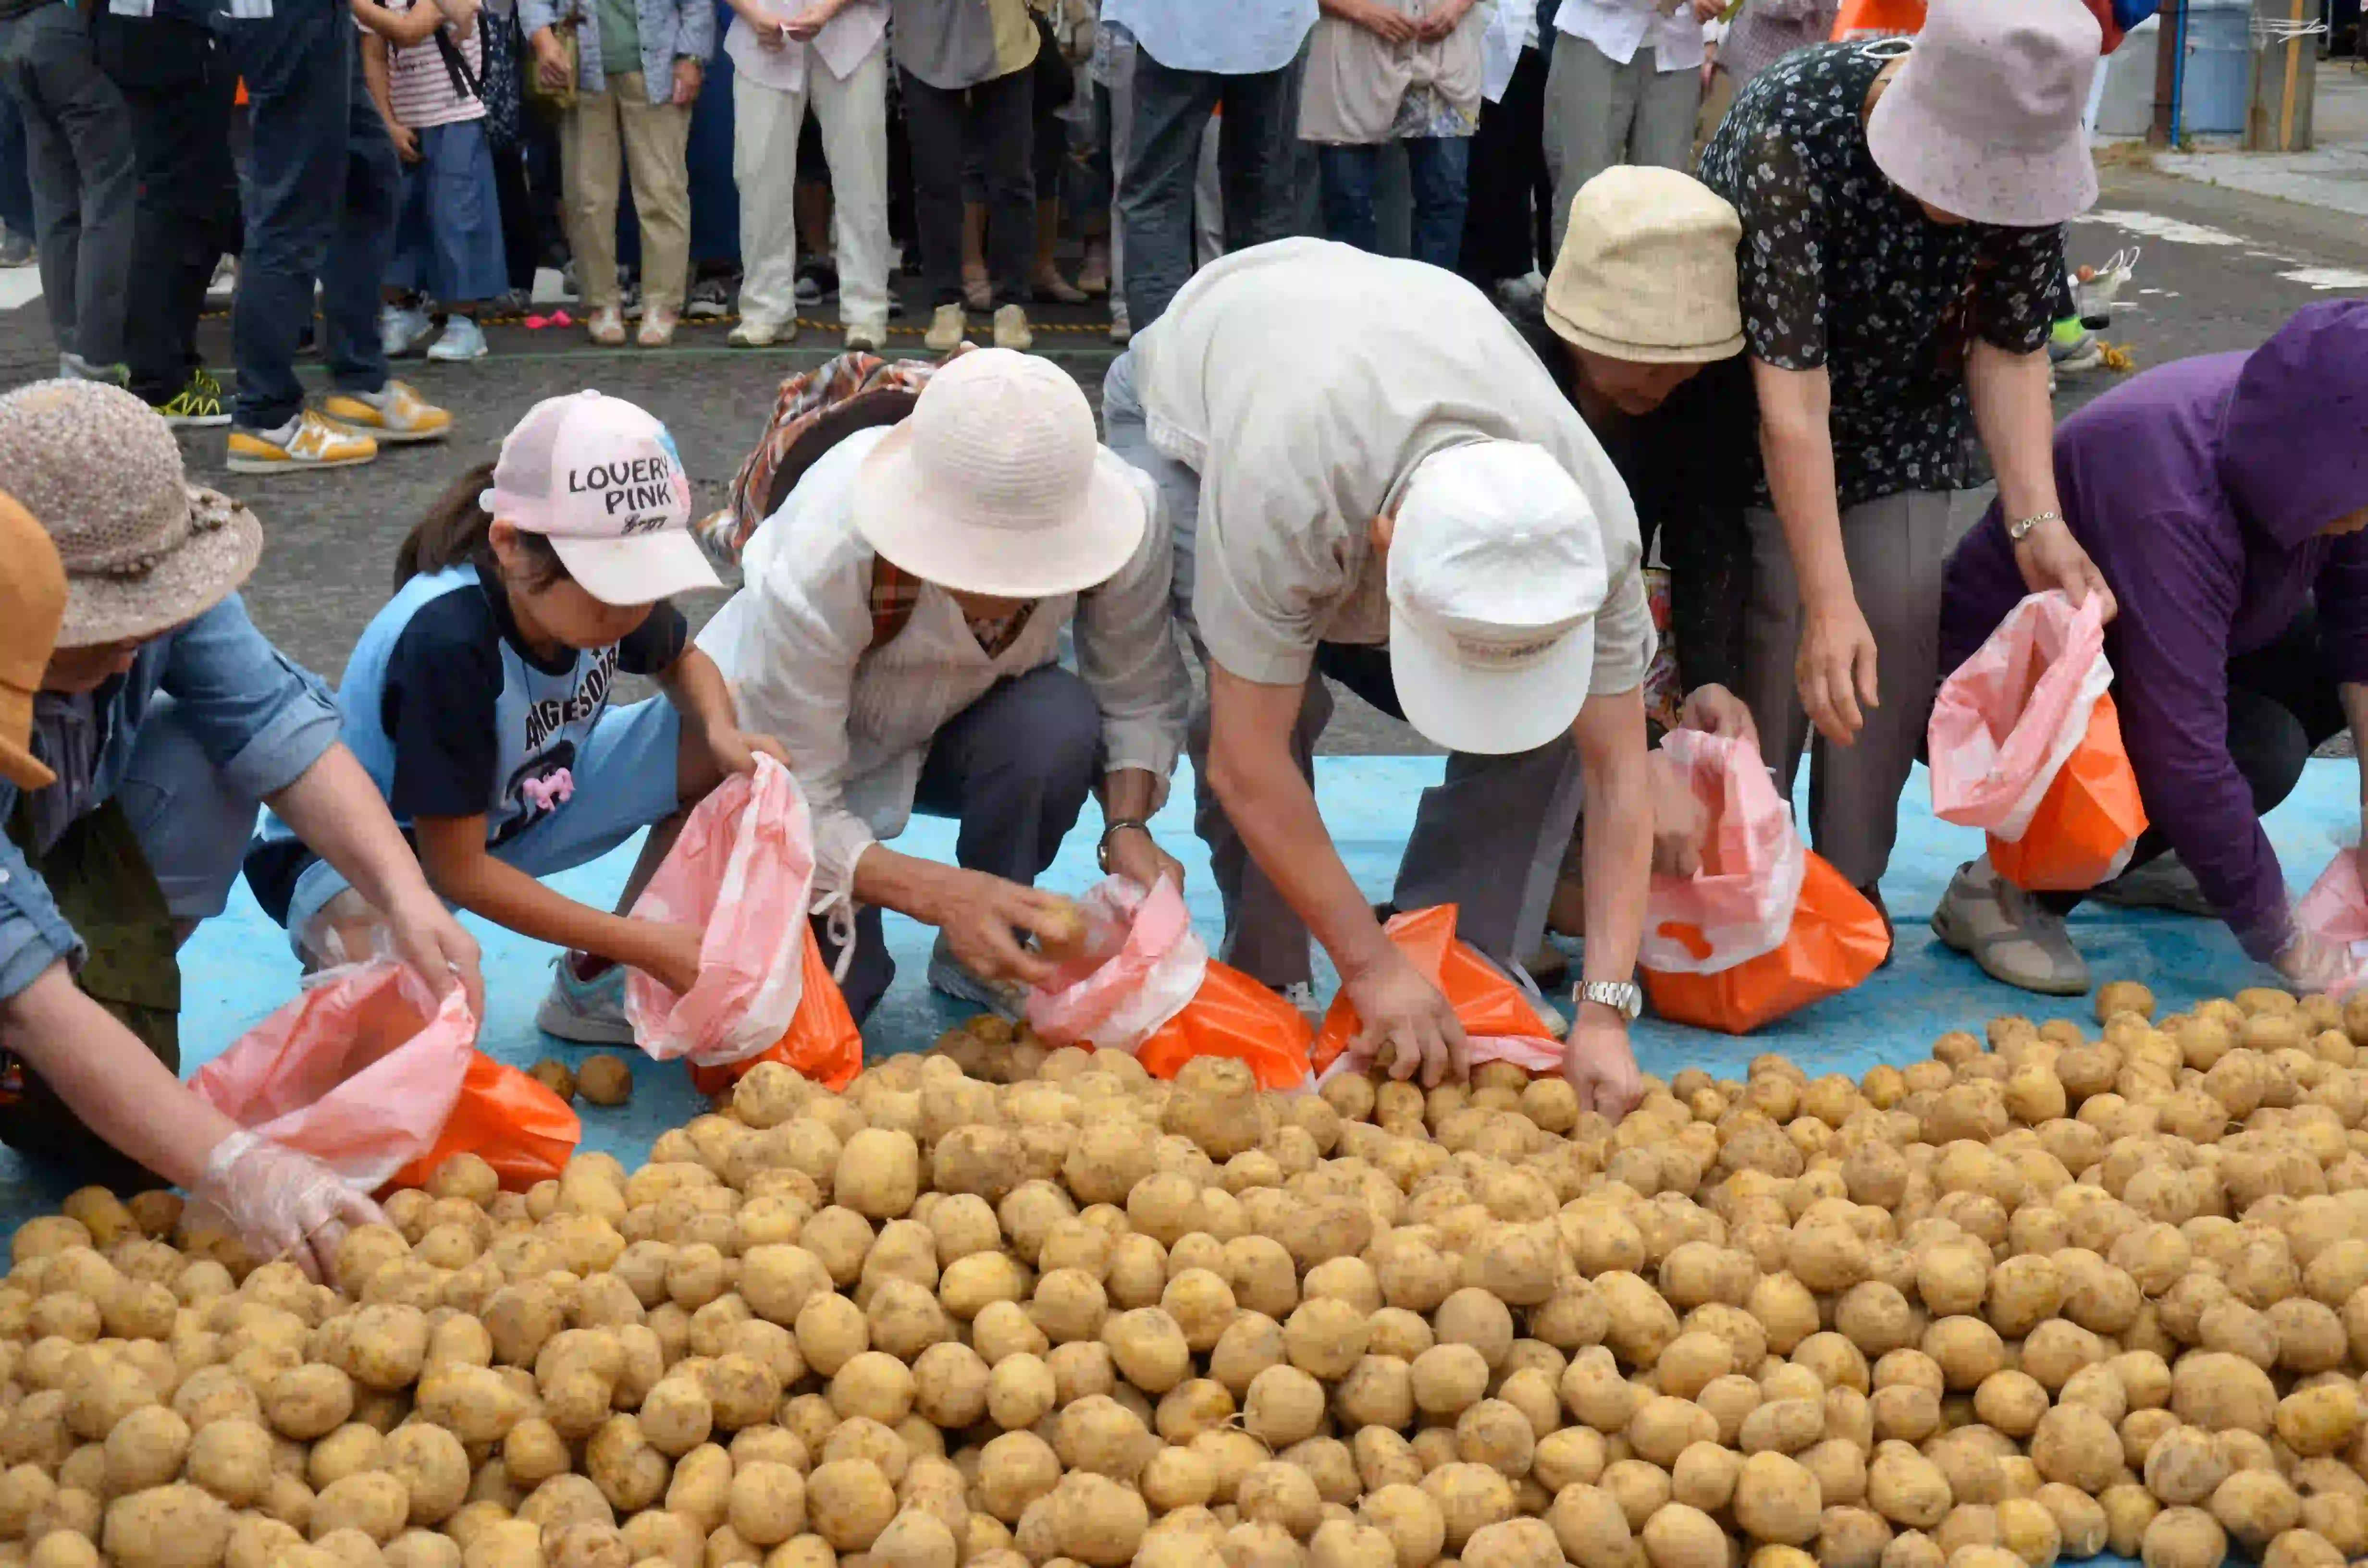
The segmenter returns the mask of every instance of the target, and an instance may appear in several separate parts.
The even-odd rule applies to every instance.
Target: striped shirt
[[[480,97],[455,85],[450,66],[434,36],[411,45],[388,44],[390,104],[396,122],[415,130],[484,118],[487,110]],[[445,40],[454,42],[471,78],[482,84],[484,61],[480,22],[472,20],[461,38],[448,22],[440,30]],[[391,10],[403,13],[416,4],[432,4],[432,0],[381,0]]]

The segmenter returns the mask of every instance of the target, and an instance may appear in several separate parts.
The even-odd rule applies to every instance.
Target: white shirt
[[[1483,39],[1484,98],[1491,104],[1500,103],[1524,51],[1538,47],[1537,0],[1499,0]]]
[[[698,639],[734,684],[743,724],[782,740],[811,810],[815,839],[815,899],[850,891],[854,865],[868,846],[897,835],[907,824],[923,763],[936,732],[1001,681],[1058,661],[1062,631],[1074,620],[1077,669],[1101,705],[1106,769],[1143,769],[1158,780],[1161,800],[1181,746],[1192,696],[1169,605],[1173,544],[1152,483],[1106,449],[1098,456],[1144,498],[1148,519],[1141,547],[1119,575],[1088,593],[1042,599],[1009,647],[989,658],[950,594],[924,584],[909,623],[887,644],[872,647],[870,591],[874,554],[853,526],[850,501],[855,472],[886,430],[852,434],[817,461],[752,539],[744,558],[744,585]]]
[[[1391,630],[1384,559],[1371,547],[1371,519],[1395,508],[1417,465],[1440,449],[1482,438],[1534,442],[1553,453],[1594,505],[1611,586],[1595,622],[1594,693],[1620,693],[1640,686],[1656,648],[1634,506],[1609,456],[1520,335],[1484,293],[1451,271],[1296,237],[1237,251],[1196,273],[1156,324],[1136,337],[1132,356],[1148,437],[1157,450],[1200,475],[1191,609],[1210,657],[1232,674],[1259,685],[1299,686],[1321,642],[1386,644]]]
[[[1273,72],[1292,64],[1318,17],[1318,0],[1104,0],[1099,18],[1104,25],[1126,28],[1141,49],[1168,69],[1243,75]]]
[[[1627,65],[1645,43],[1653,42],[1656,51],[1656,69],[1662,73],[1700,68],[1705,59],[1702,27],[1687,0],[1680,0],[1678,11],[1671,16],[1655,0],[1565,0],[1555,22],[1559,31],[1586,40],[1615,63]]]
[[[779,51],[764,48],[746,18],[734,14],[723,45],[736,73],[762,85],[782,92],[800,92],[805,87],[808,53],[816,54],[834,77],[844,82],[883,42],[889,10],[885,0],[856,0],[838,12],[810,43],[792,40]],[[777,20],[787,21],[803,8],[793,0],[769,7]]]

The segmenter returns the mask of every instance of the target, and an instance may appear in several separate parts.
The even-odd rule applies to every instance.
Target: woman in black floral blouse
[[[1943,560],[1973,514],[1952,498],[1978,482],[1969,437],[1978,431],[2018,532],[2020,562],[2032,586],[2105,591],[2057,513],[2046,344],[2063,266],[2063,223],[2093,202],[2097,185],[2079,119],[2100,43],[2093,17],[2059,0],[1933,0],[1916,45],[1827,43],[1793,52],[1746,88],[1705,153],[1702,176],[1741,212],[1740,287],[1759,415],[1762,474],[1751,519],[1755,574],[1744,680],[1768,756],[1787,776],[1815,724],[1812,826],[1817,850],[1873,897],[1896,839],[1898,798],[1914,764],[1937,683],[1937,628]]]

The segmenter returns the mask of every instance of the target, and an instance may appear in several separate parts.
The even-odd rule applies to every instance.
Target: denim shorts
[[[490,850],[495,859],[540,879],[596,860],[678,809],[677,778],[681,717],[670,701],[658,697],[602,714],[572,770],[573,796],[530,827]],[[298,877],[289,910],[288,929],[301,957],[306,933],[327,903],[349,885],[327,862],[315,860]]]

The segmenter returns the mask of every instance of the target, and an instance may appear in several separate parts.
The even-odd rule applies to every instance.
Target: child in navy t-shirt
[[[396,592],[359,640],[339,688],[347,739],[413,840],[432,886],[452,904],[569,951],[537,1022],[561,1038],[594,1043],[632,1043],[621,1008],[623,968],[639,968],[678,992],[697,977],[701,932],[695,926],[633,920],[623,915],[671,843],[682,812],[731,773],[753,770],[758,751],[787,763],[778,742],[741,732],[728,685],[711,658],[688,642],[686,620],[666,596],[719,583],[689,531],[689,484],[666,428],[634,404],[587,391],[539,403],[505,440],[498,461],[466,474],[406,540],[398,561]],[[289,928],[308,963],[368,957],[375,914],[274,817],[248,852],[247,876],[264,907]],[[655,828],[615,915],[580,904],[538,880],[598,858],[644,828]],[[608,698],[620,675],[654,676],[665,696],[613,710]]]

